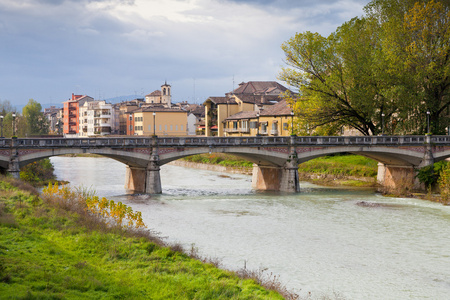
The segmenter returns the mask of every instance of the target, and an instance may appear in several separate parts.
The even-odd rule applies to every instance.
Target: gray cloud
[[[369,1],[354,0],[324,1],[250,0],[246,1],[202,0],[173,2],[169,9],[162,1],[122,1],[118,0],[94,1],[24,0],[20,6],[16,0],[5,0],[0,3],[0,99],[23,105],[31,98],[44,103],[51,101],[56,104],[67,99],[73,92],[105,98],[137,92],[146,94],[158,88],[166,80],[171,84],[175,101],[192,100],[202,101],[210,95],[220,96],[232,89],[234,76],[235,83],[252,80],[275,80],[283,62],[283,54],[279,46],[296,33],[308,30],[328,34],[345,21],[362,13],[361,7]]]

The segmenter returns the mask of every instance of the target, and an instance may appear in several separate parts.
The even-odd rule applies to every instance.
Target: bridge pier
[[[146,182],[147,172],[146,168],[140,167],[135,167],[127,166],[126,169],[125,184],[125,188],[128,190],[139,193],[145,193],[146,191]]]
[[[127,166],[126,173],[126,177],[125,188],[134,192],[152,194],[161,194],[162,192],[160,173],[159,159],[158,150],[156,142],[156,138],[153,141],[151,154],[149,162],[146,167],[135,167]]]
[[[146,171],[146,184],[145,193],[150,194],[161,194],[162,192],[161,182],[160,175],[160,168],[157,162],[158,161],[151,161],[148,165]]]
[[[17,179],[20,179],[20,169],[18,152],[16,146],[17,148],[17,138],[12,138],[12,144],[11,155],[9,161],[7,172],[8,173],[13,177]]]
[[[416,178],[416,168],[413,166],[386,165],[379,162],[378,167],[377,182],[382,186],[384,190],[391,191],[401,189],[420,189],[420,184]]]
[[[252,188],[259,190],[269,190],[287,192],[292,193],[296,193],[300,192],[300,188],[298,170],[298,166],[297,159],[295,154],[291,154],[289,158],[283,167],[277,166],[260,166],[256,164],[253,165],[252,182]]]

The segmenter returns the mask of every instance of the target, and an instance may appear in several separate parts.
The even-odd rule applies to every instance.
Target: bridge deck
[[[36,147],[45,148],[78,147],[82,148],[97,147],[130,147],[134,148],[145,147],[150,147],[155,143],[161,147],[192,147],[219,146],[221,147],[234,146],[311,146],[368,145],[401,146],[422,145],[426,143],[426,136],[303,136],[281,137],[270,137],[257,136],[253,137],[157,137],[156,140],[152,137],[110,137],[88,138],[22,138],[14,139],[14,145],[12,139],[0,139],[0,148],[9,148],[13,146],[20,148],[32,148]],[[431,144],[438,145],[450,145],[450,136],[430,136]]]

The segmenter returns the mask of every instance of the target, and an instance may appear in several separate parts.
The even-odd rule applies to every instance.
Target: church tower
[[[165,82],[166,83],[161,86],[161,103],[165,104],[166,106],[170,108],[171,106],[171,86]]]

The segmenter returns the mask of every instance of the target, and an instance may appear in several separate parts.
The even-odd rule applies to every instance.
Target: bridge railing
[[[241,146],[257,147],[260,146],[285,146],[289,145],[300,146],[328,146],[351,145],[383,145],[388,146],[411,145],[424,145],[427,141],[427,136],[414,136],[409,136],[302,136],[280,137],[253,136],[251,137],[206,137],[202,136],[184,137],[157,137],[156,140],[152,137],[113,137],[91,138],[23,138],[13,139],[0,138],[0,148],[21,147],[28,148],[38,147],[45,148],[77,147],[81,148],[106,147],[120,148],[151,147],[155,141],[159,146],[172,147],[197,147],[222,146],[226,147]],[[430,143],[437,145],[450,145],[450,136],[430,136]]]

